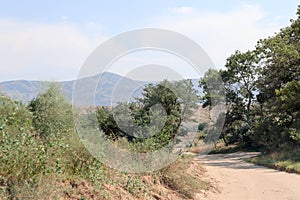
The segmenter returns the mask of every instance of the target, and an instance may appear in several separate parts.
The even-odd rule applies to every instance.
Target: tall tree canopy
[[[222,135],[226,144],[237,142],[242,142],[245,144],[255,146],[263,146],[270,149],[278,148],[291,143],[300,145],[300,135],[299,126],[300,116],[299,112],[300,104],[299,100],[300,74],[300,6],[297,13],[298,17],[296,20],[291,20],[291,25],[280,30],[280,32],[271,37],[265,39],[259,40],[255,49],[251,51],[242,52],[237,51],[227,59],[225,69],[219,71],[223,79],[225,86],[228,111],[226,115],[225,125],[222,131]],[[213,94],[205,93],[202,97],[205,99],[204,106],[208,105]],[[200,80],[200,85],[207,81],[207,76]]]
[[[131,142],[141,146],[145,150],[154,150],[160,148],[172,141],[180,131],[180,126],[184,121],[188,121],[190,116],[196,110],[198,98],[190,80],[171,82],[166,80],[156,84],[150,84],[145,87],[142,94],[142,97],[133,102],[120,103],[115,107],[110,110],[102,107],[97,110],[97,118],[103,132],[110,138],[116,140],[120,138],[126,138]]]

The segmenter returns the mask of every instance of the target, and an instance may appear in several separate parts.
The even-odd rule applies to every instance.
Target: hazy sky
[[[184,34],[198,43],[210,56],[218,68],[223,67],[226,58],[237,49],[242,50],[252,49],[255,45],[257,40],[271,35],[281,28],[290,24],[289,20],[296,17],[296,13],[298,1],[294,0],[285,1],[255,0],[228,0],[224,1],[218,0],[155,0],[117,1],[113,0],[107,1],[62,1],[4,0],[0,0],[0,81],[20,79],[39,80],[68,80],[76,78],[81,66],[90,53],[105,40],[123,32],[146,27],[169,29]],[[122,65],[137,65],[130,62],[131,58],[124,61]],[[120,74],[129,73],[125,70],[113,71]],[[153,54],[149,58],[149,65],[153,60]],[[163,59],[163,54],[154,59]]]

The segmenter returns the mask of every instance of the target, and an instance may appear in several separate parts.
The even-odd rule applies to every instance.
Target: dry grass
[[[104,168],[98,171],[104,173],[98,175],[101,179],[94,181],[89,180],[83,177],[73,175],[59,174],[54,173],[42,175],[35,184],[28,184],[24,183],[20,184],[14,184],[9,191],[3,187],[4,191],[0,192],[0,199],[51,199],[73,200],[90,199],[94,200],[103,199],[156,199],[167,200],[194,199],[196,194],[201,192],[210,188],[210,184],[202,180],[203,178],[204,170],[199,162],[195,161],[193,156],[189,155],[185,155],[166,168],[155,172],[144,174],[130,174],[121,172],[102,166]],[[0,191],[1,189],[1,182],[0,184]]]
[[[203,176],[204,170],[200,164],[195,161],[194,162],[193,156],[186,156],[181,159],[175,163],[174,163],[164,170],[163,175],[163,179],[164,183],[174,190],[181,194],[183,197],[188,198],[194,199],[195,198],[195,194],[202,192],[204,190],[208,190],[210,187],[210,183],[201,180],[202,174]]]

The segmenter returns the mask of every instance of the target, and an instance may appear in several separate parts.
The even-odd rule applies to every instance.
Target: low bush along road
[[[216,190],[203,194],[204,199],[215,200],[256,200],[265,199],[276,200],[274,199],[283,200],[300,200],[300,175],[283,172],[259,166],[243,161],[243,159],[255,156],[260,153],[252,152],[236,152],[238,153],[224,154],[214,154],[197,158],[198,161],[204,164],[207,176],[210,177],[215,184]]]

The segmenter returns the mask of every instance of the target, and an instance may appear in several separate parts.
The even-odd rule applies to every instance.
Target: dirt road
[[[208,156],[196,158],[205,165],[204,166],[207,171],[206,174],[215,184],[218,189],[199,196],[199,199],[218,200],[300,200],[300,175],[287,173],[274,170],[244,162],[241,159],[254,156],[258,154],[254,152],[250,153],[240,152],[236,152],[238,153],[209,155]]]

